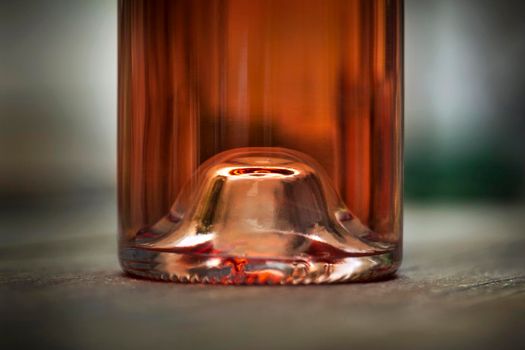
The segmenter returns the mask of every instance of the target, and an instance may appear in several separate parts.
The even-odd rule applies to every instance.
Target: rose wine
[[[400,265],[402,236],[402,118],[403,87],[402,0],[121,0],[119,4],[119,179],[120,260],[125,271],[134,275],[171,281],[235,284],[286,284],[364,281],[392,274]]]

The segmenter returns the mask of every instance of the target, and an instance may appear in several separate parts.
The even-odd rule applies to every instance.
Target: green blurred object
[[[408,200],[466,200],[471,199],[512,201],[520,199],[523,195],[524,181],[523,170],[519,160],[513,158],[491,150],[484,150],[475,152],[449,154],[438,156],[431,156],[432,152],[424,151],[407,157],[405,164],[405,195]]]

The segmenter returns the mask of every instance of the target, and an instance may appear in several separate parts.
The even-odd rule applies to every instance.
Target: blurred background
[[[57,205],[67,210],[94,207],[99,211],[97,222],[107,229],[115,226],[116,137],[117,2],[104,0],[0,1],[0,194],[1,216],[12,224],[5,224],[0,242],[16,237],[24,224],[33,235],[43,235],[42,226],[33,231],[23,215],[48,210]],[[522,17],[523,1],[461,0],[406,0],[405,5],[405,65],[406,71],[405,140],[405,190],[407,203],[516,203],[524,200],[525,148],[525,104],[523,100],[525,81],[521,62],[525,54],[525,22]],[[52,220],[53,215],[44,215],[41,220]],[[25,213],[16,221],[16,214]]]
[[[473,201],[515,201],[524,199],[525,140],[523,136],[525,129],[525,104],[521,101],[525,90],[525,75],[521,66],[525,51],[525,23],[519,14],[525,9],[523,1],[465,0],[406,0],[405,5],[405,69],[406,85],[405,124],[406,128],[405,151],[405,191],[407,200]]]

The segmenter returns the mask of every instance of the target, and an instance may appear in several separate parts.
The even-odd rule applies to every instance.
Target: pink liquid
[[[191,273],[205,269],[210,259],[218,258],[216,269],[237,271],[230,261],[253,261],[271,256],[272,261],[286,261],[282,268],[270,269],[262,261],[251,266],[264,266],[246,279],[247,270],[230,278],[226,272],[214,282],[227,283],[259,283],[259,275],[272,272],[280,276],[269,279],[275,283],[326,282],[369,279],[392,273],[400,263],[401,250],[402,172],[402,1],[369,0],[205,1],[145,1],[125,0],[120,3],[119,44],[119,198],[121,263],[128,272],[154,278],[177,280],[213,281],[209,275]],[[364,237],[349,229],[349,235],[371,245],[386,247],[380,252],[373,249],[366,252],[375,262],[362,264],[358,272],[348,267],[349,261],[364,261],[362,257],[329,254],[337,244],[314,240],[299,250],[288,249],[265,252],[266,238],[259,237],[245,250],[209,250],[205,254],[196,246],[181,255],[174,242],[170,249],[139,246],[137,240],[168,217],[184,187],[189,187],[188,192],[197,191],[196,171],[205,161],[222,152],[245,147],[279,147],[304,153],[313,158],[326,177],[318,177],[333,188],[343,207],[367,229]],[[169,225],[152,235],[157,237],[176,235],[177,229]],[[280,200],[273,197],[271,202],[253,199],[273,212]],[[302,278],[290,279],[293,263],[300,266]],[[357,243],[347,244],[342,255],[354,249]],[[253,171],[254,165],[246,165],[243,171]],[[182,206],[189,208],[195,196]],[[317,253],[325,256],[325,260],[315,258]],[[137,262],[142,270],[135,268]]]

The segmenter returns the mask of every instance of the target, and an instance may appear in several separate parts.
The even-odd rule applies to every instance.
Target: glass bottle
[[[403,0],[120,0],[119,5],[119,123],[118,127],[119,255],[123,269],[132,275],[172,281],[229,284],[299,284],[373,280],[393,274],[400,264],[402,245],[402,146],[403,60],[402,56]]]

